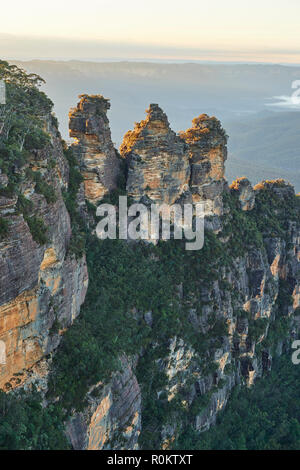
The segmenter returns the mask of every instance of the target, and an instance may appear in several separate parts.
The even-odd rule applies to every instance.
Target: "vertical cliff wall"
[[[62,197],[62,190],[68,189],[69,167],[64,155],[60,136],[50,116],[45,122],[45,130],[50,138],[49,143],[41,149],[31,152],[27,163],[18,172],[20,182],[16,195],[6,192],[8,181],[4,179],[0,199],[0,217],[7,221],[7,233],[2,236],[0,242],[0,268],[1,278],[0,301],[0,340],[4,342],[6,350],[6,363],[0,366],[0,388],[8,390],[23,383],[38,365],[39,361],[54,350],[58,346],[62,332],[70,326],[80,311],[80,307],[84,300],[88,282],[88,277],[85,256],[77,260],[74,255],[68,254],[68,249],[72,235],[70,219]]]
[[[66,428],[66,432],[73,448],[78,450],[121,449],[138,449],[138,440],[141,430],[141,390],[133,370],[135,365],[125,356],[121,356],[121,371],[113,374],[111,381],[105,385],[101,383],[93,386],[87,395],[88,405],[83,412],[77,413],[67,422]]]
[[[189,185],[192,195],[193,202],[205,201],[206,211],[206,215],[222,215],[222,194],[224,190],[224,186],[225,162],[227,158],[227,137],[218,120],[214,117],[204,114],[192,120],[193,126],[187,130],[180,133],[181,138],[187,143],[189,151],[189,156],[191,171],[191,176]]]

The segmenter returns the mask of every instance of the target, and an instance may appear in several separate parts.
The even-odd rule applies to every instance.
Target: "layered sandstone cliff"
[[[111,381],[107,384],[99,383],[92,387],[87,396],[88,401],[88,405],[83,412],[76,413],[66,424],[66,432],[73,448],[78,450],[121,449],[138,449],[138,440],[141,430],[141,390],[133,370],[136,365],[124,355],[121,359],[121,371],[117,373],[113,374]]]
[[[190,417],[189,424],[201,433],[215,423],[218,412],[224,408],[234,386],[240,382],[251,387],[259,376],[271,368],[274,348],[279,354],[286,339],[279,337],[283,322],[288,324],[286,334],[293,337],[299,326],[299,275],[300,269],[299,244],[300,236],[299,215],[287,217],[284,208],[278,209],[276,216],[285,229],[285,234],[268,230],[269,219],[266,220],[266,229],[255,233],[261,241],[255,240],[245,231],[247,238],[240,240],[235,236],[236,224],[248,224],[252,230],[253,219],[265,217],[261,204],[264,199],[277,206],[282,199],[295,204],[295,195],[290,185],[280,181],[262,183],[253,189],[247,178],[240,178],[228,188],[224,177],[227,154],[227,137],[219,121],[204,114],[194,119],[191,128],[177,135],[170,129],[167,117],[158,105],[152,104],[147,111],[147,117],[125,135],[120,151],[127,164],[126,188],[128,195],[136,201],[148,200],[160,203],[204,202],[206,216],[215,216],[220,222],[218,230],[224,256],[217,261],[218,273],[210,280],[200,276],[192,294],[186,299],[184,285],[178,286],[182,311],[188,309],[190,322],[200,341],[207,341],[206,350],[201,353],[178,335],[169,337],[166,353],[156,360],[161,374],[167,377],[166,386],[152,391],[162,406],[166,406],[162,396],[166,396],[169,403],[179,401]],[[125,411],[123,416],[129,416],[130,430],[135,429],[133,439],[127,439],[122,416],[115,421],[115,406],[127,409],[126,395],[131,396],[136,389],[135,366],[143,356],[143,351],[130,368],[130,379],[126,382],[124,394],[116,393],[114,401],[110,395],[115,379],[108,385],[99,384],[100,398],[92,400],[83,414],[76,414],[68,424],[68,433],[74,448],[136,448],[138,433],[151,432],[135,417],[146,411],[148,399],[142,394],[129,414]],[[156,431],[157,443],[161,448],[170,448],[184,427],[185,418],[178,407]],[[153,328],[152,311],[146,313],[148,327]],[[218,324],[226,325],[226,329],[214,330]],[[147,389],[149,385],[140,380],[142,388]],[[224,193],[231,202],[224,204]],[[153,352],[158,348],[153,337]],[[242,246],[239,253],[236,243]],[[247,213],[242,219],[240,212]],[[129,373],[126,366],[124,375]]]
[[[0,241],[0,268],[1,278],[0,301],[0,339],[5,345],[7,363],[0,365],[0,388],[8,390],[23,383],[34,367],[38,367],[39,361],[54,350],[58,346],[62,332],[70,326],[80,311],[80,307],[84,300],[88,282],[88,277],[85,257],[77,259],[72,255],[67,253],[72,233],[69,215],[62,197],[62,189],[68,188],[68,165],[63,153],[61,138],[50,117],[44,122],[51,141],[47,146],[31,153],[28,163],[20,171],[19,196],[0,196],[0,213],[8,222],[8,232]],[[35,177],[38,173],[41,177],[43,184],[55,191],[50,203],[37,187]],[[46,243],[42,244],[34,240],[31,230],[41,223],[46,231]],[[31,220],[32,226],[30,230],[27,220]]]

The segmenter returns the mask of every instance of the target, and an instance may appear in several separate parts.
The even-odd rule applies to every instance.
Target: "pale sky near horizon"
[[[74,58],[120,57],[124,58],[143,57],[189,59],[243,60],[300,62],[300,0],[216,0],[212,2],[208,0],[118,0],[53,0],[47,3],[39,0],[16,0],[2,2],[0,9],[0,53],[1,57],[32,58]]]

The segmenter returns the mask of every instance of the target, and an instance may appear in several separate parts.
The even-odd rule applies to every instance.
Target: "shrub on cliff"
[[[8,231],[8,222],[6,218],[0,217],[0,241],[7,235]]]
[[[42,245],[46,243],[47,243],[47,228],[44,223],[44,221],[40,218],[33,216],[29,217],[26,217],[25,219],[27,223],[31,233],[32,237],[38,244]]]

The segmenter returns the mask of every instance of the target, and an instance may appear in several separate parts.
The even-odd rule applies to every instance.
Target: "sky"
[[[294,0],[170,0],[70,0],[52,0],[48,2],[32,0],[1,1],[0,12],[0,54],[2,58],[30,59],[34,58],[79,59],[166,59],[269,62],[300,63],[300,0]]]

